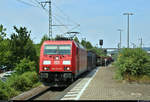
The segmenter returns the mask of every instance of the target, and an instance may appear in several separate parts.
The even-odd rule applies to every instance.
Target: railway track
[[[89,72],[86,72],[82,74],[77,80],[67,87],[63,87],[59,88],[55,87],[49,87],[42,85],[38,87],[24,93],[19,95],[20,96],[17,96],[11,99],[11,101],[16,100],[61,100],[70,90],[80,82],[83,78],[89,74]]]
[[[11,99],[11,101],[16,100],[29,100],[39,95],[40,94],[41,94],[47,91],[50,87],[49,87],[42,85],[38,87],[32,89],[17,96]]]
[[[45,92],[45,93],[38,95],[36,95],[38,96],[31,99],[34,100],[60,100],[72,89],[79,83],[80,83],[80,81],[90,72],[85,72],[87,73],[82,74],[77,80],[67,87],[57,88],[52,87],[50,88],[46,91]]]

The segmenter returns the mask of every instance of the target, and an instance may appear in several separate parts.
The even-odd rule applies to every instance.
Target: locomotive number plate
[[[60,61],[54,61],[54,64],[60,64]]]

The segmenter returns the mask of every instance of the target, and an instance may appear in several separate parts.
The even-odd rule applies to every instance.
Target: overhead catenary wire
[[[67,31],[70,32],[75,29],[79,27],[81,25],[75,22],[69,18],[69,16],[64,13],[63,10],[62,10],[53,3],[56,8],[64,15],[70,19],[70,20],[71,21],[76,25],[78,25],[74,27]],[[62,34],[65,35],[68,33],[66,32],[64,33]],[[60,16],[56,16],[59,17],[62,19],[64,19]]]
[[[22,0],[17,0],[17,1],[29,6],[36,7],[37,7],[37,6],[30,3],[26,2]]]
[[[67,30],[66,32],[64,31],[65,33],[63,33],[63,35],[66,34],[67,31],[69,32],[77,28],[77,27],[79,27],[79,24],[76,23],[77,23],[70,19],[70,17],[63,12],[63,10],[62,10],[60,8],[56,6],[56,4],[55,3],[53,3],[55,7],[65,16],[70,20],[70,22],[74,23],[75,25],[78,25],[70,29],[67,27],[70,26],[70,25],[67,26],[67,25],[64,24],[58,19],[58,17],[64,20],[64,18],[55,14],[55,15],[54,14],[52,16],[55,19],[55,21],[57,21],[58,23],[61,24],[60,26],[63,26]],[[41,8],[42,6],[43,10],[45,10],[46,12],[49,12],[45,7],[46,6],[46,3],[43,6],[39,0],[28,0],[33,3],[29,3],[23,0],[17,0],[19,2],[23,3],[24,4],[29,6],[32,6],[32,7],[38,7],[38,8]],[[56,15],[56,16],[55,16]],[[57,26],[57,25],[56,25]]]
[[[38,7],[40,8],[42,7],[46,12],[50,12],[45,8],[46,4],[43,6],[41,5],[40,1],[37,0],[34,0],[35,2],[33,2],[33,0],[28,0],[35,4],[35,2],[38,4],[39,4],[39,5],[33,5],[33,4],[28,3],[22,0],[16,0],[23,3],[29,6]],[[76,23],[77,23],[70,19],[70,17],[64,13],[63,10],[60,9],[59,7],[57,7],[55,3],[53,3],[55,7],[61,12],[62,14],[69,18],[72,22],[74,22],[75,24],[80,25]],[[58,18],[56,18],[56,16],[58,16],[60,18],[65,19],[60,16],[59,16],[55,14],[56,15],[55,17],[60,24],[60,20],[58,20]],[[39,5],[40,5],[40,6]],[[41,6],[41,7],[40,7]],[[62,23],[61,24],[62,24]]]
[[[67,26],[60,21],[55,15],[54,17],[54,13],[52,16],[59,24],[63,25],[66,30],[69,30]],[[49,12],[46,8],[42,7],[45,12]],[[66,32],[65,30],[64,32]],[[63,34],[62,33],[62,35],[63,35]]]
[[[72,22],[76,25],[80,25],[71,19],[70,18],[68,15],[63,12],[64,11],[59,8],[61,7],[59,7],[54,3],[52,4],[65,16]]]
[[[51,15],[55,18],[56,21],[63,25],[64,25],[64,26],[68,31],[69,32],[75,29],[80,26],[79,24],[73,28],[69,30],[67,26],[60,21],[56,16],[53,15],[55,14]],[[47,12],[49,11],[47,9],[43,7],[43,9]],[[62,34],[64,34],[68,33],[66,32],[64,33]]]
[[[56,16],[52,15],[55,19],[55,20],[65,27],[67,29],[69,28],[58,19],[57,18]]]
[[[41,9],[41,6],[40,1],[36,0],[29,0],[36,5],[37,5],[37,7]]]
[[[63,24],[57,17],[61,17],[55,14],[52,15],[52,17],[54,17],[57,22],[59,22],[60,24],[63,25],[66,29],[68,29],[67,25]],[[46,8],[42,6],[42,8],[47,12],[49,12]],[[56,16],[53,15],[56,15]],[[36,0],[37,1],[37,0]],[[56,17],[57,16],[57,17]]]
[[[32,1],[34,0],[28,0],[33,3],[32,4],[38,5],[37,4],[35,1],[36,0]]]
[[[41,8],[41,5],[40,1],[36,0],[34,0],[39,6],[37,7]]]
[[[68,20],[67,19],[66,17],[63,17],[55,13],[52,13],[60,19],[64,21],[64,20]]]
[[[70,32],[75,29],[79,27],[81,25],[78,25],[74,27],[68,31],[69,33]],[[63,34],[67,34],[67,32],[66,32]]]
[[[56,15],[55,17],[53,13],[52,17],[54,17],[56,21],[62,25],[67,29],[69,28],[64,24],[58,19],[57,19]],[[50,12],[45,8],[43,6],[43,8],[46,12]]]

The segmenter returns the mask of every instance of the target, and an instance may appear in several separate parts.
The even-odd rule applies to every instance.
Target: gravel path
[[[150,84],[134,84],[124,83],[118,82],[114,79],[113,78],[115,70],[114,68],[110,66],[111,67],[105,67],[99,68],[99,70],[96,75],[91,82],[80,98],[80,100],[150,100]]]

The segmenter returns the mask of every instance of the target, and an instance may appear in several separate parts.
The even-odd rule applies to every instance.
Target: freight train
[[[99,66],[106,66],[115,60],[110,56],[105,57],[103,56],[98,56],[97,54],[97,59],[96,57],[97,61],[96,65]]]
[[[97,56],[94,52],[90,51],[88,51],[80,44],[72,40],[66,40],[62,41],[44,41],[41,47],[40,55],[39,72],[41,82],[43,82],[43,84],[50,86],[62,86],[67,85],[71,83],[84,72],[89,71],[96,67],[97,63]]]

